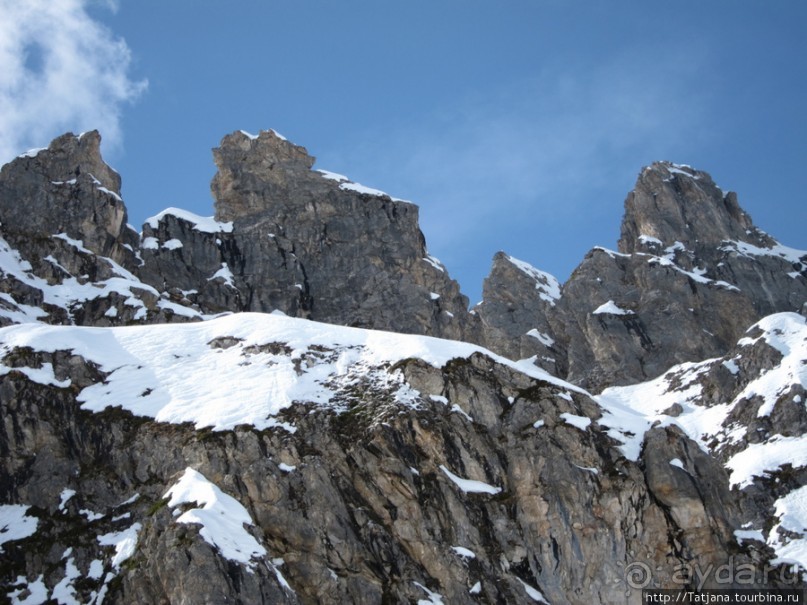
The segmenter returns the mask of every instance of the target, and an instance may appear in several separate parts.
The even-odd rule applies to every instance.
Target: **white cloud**
[[[115,37],[110,30],[87,14],[88,0],[0,0],[0,162],[5,162],[29,148],[47,145],[51,139],[68,130],[78,132],[97,128],[102,132],[106,146],[117,147],[121,142],[120,116],[122,105],[137,98],[146,87],[146,81],[133,81],[127,74],[131,59],[130,51],[125,42]],[[114,11],[115,2],[102,2]]]

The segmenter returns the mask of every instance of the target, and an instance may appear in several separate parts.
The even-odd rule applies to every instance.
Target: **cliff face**
[[[473,345],[330,326],[278,316],[244,314],[188,325],[127,328],[13,327],[3,331],[3,501],[17,504],[19,517],[29,519],[28,533],[4,545],[8,587],[30,585],[38,578],[51,590],[62,581],[79,601],[90,602],[103,593],[113,602],[352,602],[411,601],[438,594],[448,602],[526,602],[538,591],[551,603],[640,602],[629,569],[649,570],[648,585],[675,587],[675,574],[688,566],[760,565],[771,556],[761,530],[771,525],[771,510],[801,479],[792,475],[773,493],[753,484],[755,472],[739,471],[754,487],[733,492],[721,449],[675,425],[675,410],[628,409],[624,391],[610,391],[598,399],[527,364],[515,364]],[[691,399],[692,371],[676,368],[663,385],[695,415],[713,403]],[[743,364],[743,382],[782,362],[767,352],[762,329]],[[747,435],[754,440],[758,425],[741,396],[734,413],[724,414],[726,430],[747,421]],[[789,412],[781,404],[769,420],[796,431],[805,424],[803,405]],[[717,379],[728,398],[738,391],[716,361],[700,374],[704,386]],[[733,442],[729,465],[755,448],[741,439]],[[750,524],[758,539],[740,544],[735,532]],[[792,331],[804,340],[807,326],[793,319]],[[793,539],[773,528],[767,543]],[[781,585],[777,572],[753,585]],[[760,466],[757,481],[770,482]]]
[[[566,284],[504,253],[497,254],[480,304],[472,312],[443,267],[427,253],[414,205],[319,171],[307,151],[268,131],[256,137],[236,131],[215,150],[214,218],[171,208],[146,223],[140,236],[127,225],[118,176],[100,159],[97,133],[59,137],[48,149],[13,161],[0,172],[0,473],[0,592],[14,602],[294,603],[463,602],[640,603],[642,587],[727,586],[715,570],[731,566],[730,586],[802,587],[801,578],[785,561],[807,562],[804,552],[807,469],[807,323],[797,312],[807,299],[807,256],[757,231],[732,194],[724,195],[705,173],[662,162],[645,169],[627,200],[619,251],[593,249]]]

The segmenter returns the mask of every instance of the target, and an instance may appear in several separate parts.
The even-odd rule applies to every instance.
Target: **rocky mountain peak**
[[[210,186],[215,199],[216,220],[229,221],[261,213],[273,202],[288,198],[291,191],[314,185],[324,185],[321,175],[310,171],[316,159],[303,147],[296,145],[272,130],[263,130],[256,136],[240,130],[224,136],[219,147],[212,151],[218,170]]]
[[[278,309],[289,315],[342,324],[458,338],[463,334],[462,324],[467,315],[467,300],[441,264],[429,255],[418,222],[418,207],[325,170],[312,170],[315,160],[303,147],[293,144],[270,129],[256,136],[240,131],[225,136],[213,153],[218,169],[211,186],[215,201],[215,225],[206,232],[171,213],[152,219],[144,228],[143,279],[157,288],[169,282],[183,290],[203,293],[209,312],[231,309],[268,312]],[[194,260],[178,262],[183,254]]]
[[[643,169],[634,188],[627,196],[618,252],[596,247],[587,255],[560,290],[563,295],[549,302],[542,300],[540,280],[531,282],[503,255],[497,258],[485,283],[484,302],[474,309],[482,324],[481,343],[507,356],[532,357],[535,363],[575,383],[596,391],[613,384],[629,384],[656,377],[674,364],[724,355],[750,324],[771,313],[799,311],[807,298],[807,251],[784,246],[754,226],[750,216],[741,209],[735,193],[724,193],[706,172],[668,162],[657,162]]]
[[[11,173],[19,172],[21,166],[30,180],[59,180],[66,181],[79,178],[83,175],[89,176],[114,193],[120,194],[121,179],[117,172],[105,163],[100,152],[101,134],[96,130],[78,134],[67,133],[53,140],[47,148],[30,150],[3,167],[1,173],[6,180]]]
[[[703,246],[717,246],[726,241],[743,241],[766,248],[774,244],[773,240],[754,226],[750,217],[740,207],[735,192],[724,193],[714,182],[709,174],[686,165],[663,161],[654,163],[641,171],[634,189],[628,195],[625,202],[625,210],[618,247],[621,253],[643,252],[658,253],[659,249],[675,245],[677,241],[692,251]]]
[[[0,169],[0,222],[13,225],[13,231],[29,243],[34,239],[62,234],[81,242],[89,250],[127,265],[131,251],[122,247],[134,243],[135,233],[127,231],[127,212],[120,196],[121,176],[104,162],[100,152],[101,136],[96,130],[78,135],[70,133],[58,137],[47,148],[28,151]]]
[[[535,364],[550,371],[555,371],[554,340],[549,334],[551,330],[547,319],[560,298],[561,290],[560,284],[555,277],[501,251],[495,254],[490,273],[483,283],[483,300],[474,308],[474,312],[481,322],[481,332],[479,339],[485,346],[513,359],[532,358]]]

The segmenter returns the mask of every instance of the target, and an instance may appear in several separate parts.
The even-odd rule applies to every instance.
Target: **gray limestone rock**
[[[556,358],[558,354],[553,336],[554,330],[549,323],[549,318],[560,297],[560,285],[556,278],[502,252],[498,252],[494,257],[491,271],[483,285],[483,301],[472,310],[479,319],[478,341],[485,346],[512,359],[534,358],[534,363],[553,373],[557,372]]]
[[[100,135],[94,131],[80,135],[66,134],[54,140],[48,148],[29,152],[0,169],[0,247],[6,260],[0,267],[0,289],[6,295],[0,302],[0,325],[33,321],[105,326],[200,318],[200,313],[181,300],[171,301],[166,294],[139,280],[133,273],[142,262],[138,252],[140,237],[127,223],[127,212],[120,195],[120,176],[105,164],[100,154]]]

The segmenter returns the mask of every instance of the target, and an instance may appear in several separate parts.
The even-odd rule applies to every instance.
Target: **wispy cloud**
[[[87,11],[90,0],[0,0],[0,162],[5,162],[29,148],[47,144],[53,137],[67,130],[81,131],[96,128],[102,131],[107,147],[119,146],[122,138],[120,119],[122,105],[138,97],[146,87],[146,81],[133,81],[128,75],[131,59],[129,47],[102,24],[92,18]],[[97,3],[114,10],[116,4],[107,0]]]

